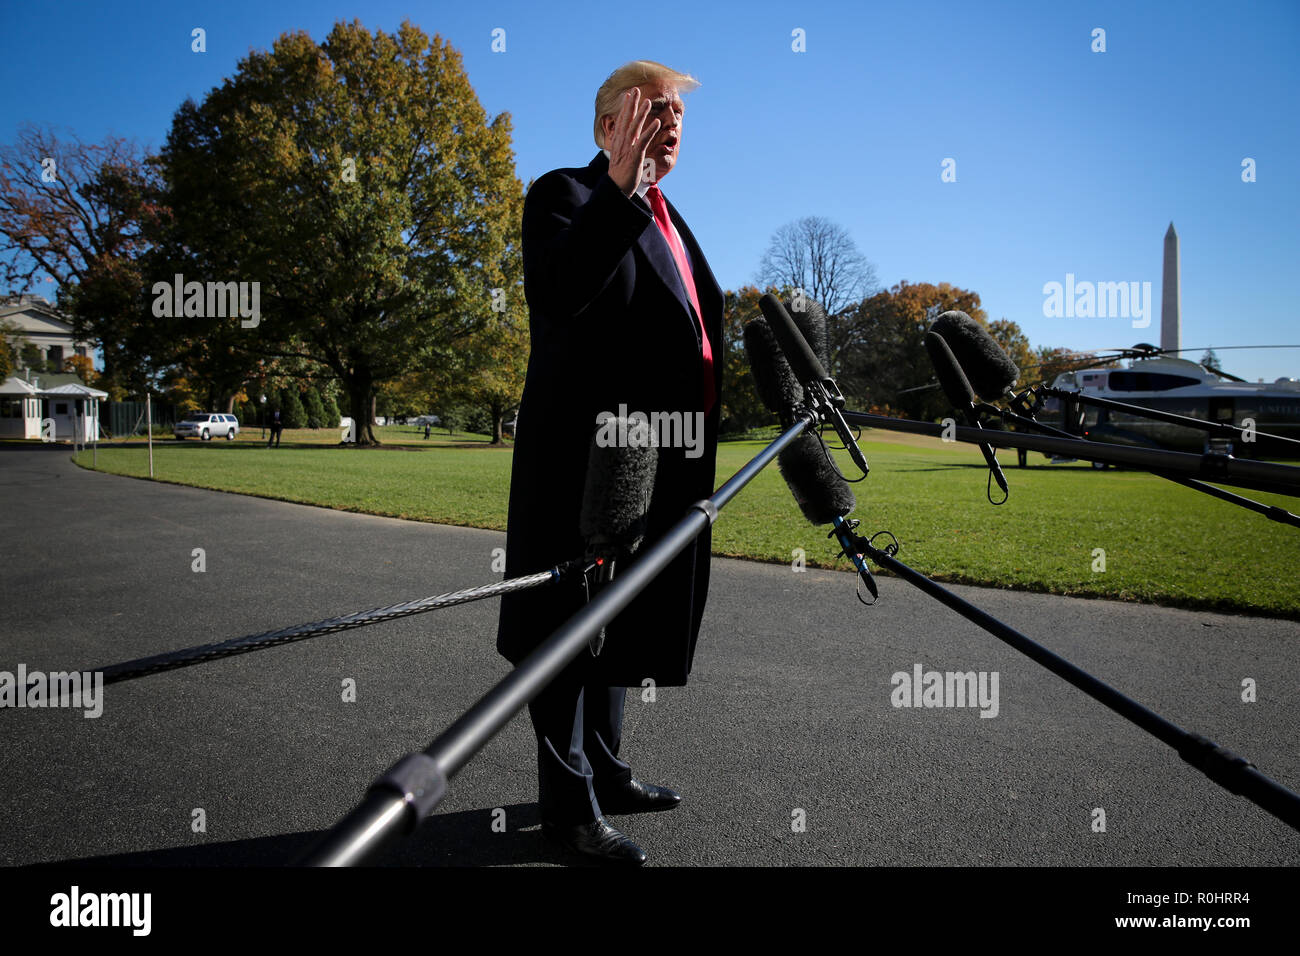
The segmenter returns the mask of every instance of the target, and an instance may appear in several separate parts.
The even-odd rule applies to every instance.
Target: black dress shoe
[[[602,816],[592,823],[569,826],[558,826],[544,821],[542,825],[543,834],[549,839],[566,848],[603,863],[630,866],[639,866],[645,863],[647,856],[641,848],[620,831],[615,828]]]
[[[660,811],[672,809],[679,805],[682,798],[680,794],[668,788],[643,783],[633,778],[623,784],[613,788],[606,789],[596,788],[595,794],[602,813],[621,814]]]

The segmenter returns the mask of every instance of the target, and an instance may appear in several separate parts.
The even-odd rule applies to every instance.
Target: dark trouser
[[[627,688],[585,683],[578,667],[571,666],[529,703],[529,710],[538,742],[538,778],[539,804],[543,821],[564,826],[593,822],[601,813],[594,789],[618,785],[631,779],[631,767],[618,759]]]

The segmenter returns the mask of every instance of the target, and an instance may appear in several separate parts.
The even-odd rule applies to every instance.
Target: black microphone
[[[806,400],[811,403],[819,418],[830,423],[864,476],[869,472],[869,466],[841,412],[845,402],[836,383],[827,374],[822,364],[780,300],[770,292],[760,298],[760,306],[797,379],[803,387]]]
[[[644,423],[628,423],[627,418],[616,418],[600,426],[591,444],[578,528],[585,542],[588,569],[584,579],[589,601],[599,588],[613,579],[616,562],[632,558],[646,533],[646,517],[653,493],[658,461],[658,450],[654,435]],[[605,639],[603,627],[589,645],[594,656],[599,654]],[[600,436],[611,432],[620,438],[614,445],[601,445]]]
[[[795,411],[805,400],[804,390],[795,377],[768,323],[761,315],[750,320],[743,329],[744,344],[757,392],[765,407],[778,415],[783,429],[788,429],[794,420]]]
[[[831,461],[819,436],[813,433],[805,432],[778,453],[778,467],[805,518],[814,525],[832,524],[834,534],[843,552],[852,562],[873,598],[878,598],[878,588],[863,555],[857,551],[852,535],[853,525],[844,519],[856,506],[856,499],[850,487]]]
[[[934,320],[929,330],[943,338],[974,391],[982,399],[990,402],[999,399],[1014,387],[1019,375],[1019,369],[983,326],[962,311],[947,311]]]
[[[835,467],[818,435],[806,431],[778,454],[778,468],[806,519],[814,525],[832,524],[842,551],[850,558],[873,597],[878,597],[878,589],[864,558],[855,548],[851,537],[852,525],[843,518],[856,508],[856,499],[850,487]],[[744,342],[759,395],[766,407],[780,415],[784,428],[793,423],[796,407],[803,402],[803,391],[766,321],[757,316],[744,326]]]
[[[804,389],[797,380],[767,320],[762,316],[756,316],[743,327],[744,344],[759,397],[768,409],[778,414],[783,426],[787,428],[792,424],[797,410],[806,400]],[[804,300],[804,308],[791,311],[795,324],[824,368],[828,361],[828,347],[825,314],[821,306],[813,300]]]
[[[944,338],[932,330],[924,334],[924,345],[930,357],[941,386],[952,405],[962,413],[970,426],[983,429],[974,405],[975,395],[971,385]],[[1009,488],[993,450],[987,443],[980,443],[980,448],[995,480],[1005,496],[1009,496]]]

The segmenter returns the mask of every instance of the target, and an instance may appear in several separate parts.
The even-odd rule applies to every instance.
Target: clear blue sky
[[[1183,346],[1300,343],[1293,289],[1300,255],[1300,190],[1294,164],[1300,153],[1300,2],[1056,2],[544,3],[251,0],[100,2],[5,3],[0,21],[6,49],[0,60],[0,140],[11,142],[22,121],[56,124],[92,142],[112,133],[161,146],[174,110],[188,95],[200,100],[251,48],[264,49],[282,32],[302,29],[321,41],[335,21],[359,18],[368,28],[392,31],[406,18],[457,46],[488,114],[512,113],[518,176],[525,182],[556,166],[584,165],[596,152],[590,129],[595,88],[614,67],[631,58],[653,58],[698,76],[703,85],[688,96],[680,162],[663,187],[690,223],[724,288],[750,283],[772,232],[801,215],[824,215],[847,228],[884,283],[947,281],[978,292],[990,317],[1014,319],[1035,343],[1096,349],[1159,340],[1162,239],[1171,220],[1182,238]],[[1043,286],[1069,273],[1082,282],[1151,282],[1153,325],[1134,330],[1131,318],[1045,318]],[[1220,353],[1227,368],[1252,379],[1300,375],[1300,350]],[[207,29],[207,53],[190,53],[190,29]],[[1248,156],[1257,162],[1257,182],[1242,183],[1240,163]],[[492,53],[492,30],[506,30],[506,52]],[[956,182],[941,182],[941,162],[956,160]],[[1092,30],[1105,29],[1106,52],[1092,53]],[[795,29],[806,34],[806,52],[791,51]]]

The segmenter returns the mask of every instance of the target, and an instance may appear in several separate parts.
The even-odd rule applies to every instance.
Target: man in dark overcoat
[[[584,555],[579,523],[589,452],[599,421],[622,410],[681,424],[665,444],[662,432],[643,549],[713,492],[721,385],[723,294],[685,221],[658,188],[676,164],[682,140],[683,94],[699,85],[692,77],[651,61],[635,61],[613,72],[597,93],[594,132],[600,151],[586,167],[555,169],[534,182],[526,198],[522,223],[525,292],[530,311],[531,353],[517,424],[508,516],[506,577],[530,574]],[[671,808],[682,798],[670,789],[640,782],[620,755],[626,687],[683,686],[690,671],[709,583],[710,534],[707,530],[611,623],[598,656],[587,651],[528,705],[538,743],[538,787],[543,830],[551,840],[602,862],[641,864],[646,855],[605,816]],[[551,586],[504,597],[501,608],[497,649],[515,665],[584,605],[582,587]]]

